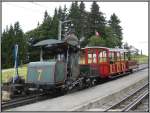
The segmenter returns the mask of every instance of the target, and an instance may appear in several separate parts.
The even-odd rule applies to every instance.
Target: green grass
[[[9,69],[5,71],[2,71],[2,83],[6,82],[12,77],[13,77],[14,74],[15,76],[15,71],[12,67],[12,69]],[[19,67],[18,70],[19,75],[25,79],[26,79],[27,71],[27,67],[25,64],[23,67]]]
[[[139,64],[149,63],[148,62],[148,56],[142,55],[143,56],[139,55],[137,56],[136,57],[137,61],[138,59]]]

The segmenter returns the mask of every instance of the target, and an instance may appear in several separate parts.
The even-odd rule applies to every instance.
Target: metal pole
[[[58,40],[61,40],[61,31],[62,21],[59,21],[58,32]],[[58,60],[60,60],[60,54],[58,54],[57,57]]]
[[[18,77],[18,45],[16,44],[14,48],[14,57],[15,63],[14,67],[15,73],[13,76],[13,83],[15,83],[15,77]]]
[[[43,61],[43,51],[41,46],[40,57],[40,61]]]
[[[62,21],[59,21],[58,34],[58,40],[61,40],[61,31]]]
[[[62,28],[62,24],[73,21],[71,20],[61,21],[59,20],[58,33],[58,40],[61,40],[61,34]]]
[[[72,20],[67,20],[62,22],[62,21],[59,20],[58,33],[58,40],[62,40],[61,37],[62,25],[64,23],[70,22]],[[57,57],[58,59],[59,61],[60,59],[60,55],[59,53]]]

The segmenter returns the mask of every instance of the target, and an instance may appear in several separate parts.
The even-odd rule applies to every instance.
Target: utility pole
[[[58,40],[61,40],[61,36],[62,26],[62,21],[59,21],[58,32]]]
[[[58,27],[58,40],[62,40],[61,37],[62,25],[62,24],[73,21],[71,20],[61,21],[60,19]],[[59,61],[60,59],[60,55],[59,53],[57,57],[58,59]],[[68,58],[68,57],[67,56],[67,58]]]
[[[143,55],[142,52],[142,48],[141,51],[141,57]]]
[[[62,24],[67,23],[73,21],[71,20],[67,20],[65,21],[59,21],[58,30],[58,40],[61,40],[61,34],[62,28]]]

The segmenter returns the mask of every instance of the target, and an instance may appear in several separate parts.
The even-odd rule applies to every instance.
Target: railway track
[[[55,97],[58,97],[56,95],[54,96],[55,95],[49,96],[48,96],[44,93],[42,94],[38,94],[22,97],[21,97],[14,99],[4,102],[1,103],[2,108],[1,106],[2,110],[4,110],[17,107],[20,106],[21,106],[32,103],[39,101],[44,100]],[[135,71],[136,72],[146,69],[148,67],[144,67]]]
[[[149,106],[148,108],[149,104],[149,96],[148,96],[145,98],[133,109],[131,110],[135,112],[138,111],[145,112],[143,111],[148,112],[149,112]]]
[[[31,103],[37,102],[38,101],[43,100],[47,98],[45,94],[44,93],[42,94],[38,94],[27,96],[20,98],[22,97],[14,99],[13,99],[2,103],[1,106],[2,110],[4,110],[16,107],[24,105]]]
[[[148,96],[148,83],[146,84],[132,93],[132,94],[124,98],[118,102],[109,107],[104,110],[105,111],[130,111],[136,108],[136,105],[137,107],[139,103],[140,105],[140,102]]]

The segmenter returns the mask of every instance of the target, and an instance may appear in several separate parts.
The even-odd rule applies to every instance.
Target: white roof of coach
[[[98,46],[94,46],[90,47],[81,48],[83,49],[90,48],[88,49],[93,48],[102,48],[110,50],[108,51],[113,51],[117,52],[121,51],[119,52],[128,52],[128,50],[127,49],[115,48],[110,48]]]

